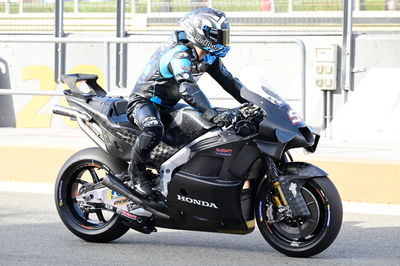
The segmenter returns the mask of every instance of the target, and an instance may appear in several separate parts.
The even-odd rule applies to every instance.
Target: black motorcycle
[[[340,229],[342,221],[342,206],[340,197],[334,185],[329,179],[326,172],[315,166],[304,162],[293,162],[288,150],[301,147],[310,152],[315,152],[319,137],[283,99],[267,88],[242,89],[241,96],[249,102],[230,110],[235,115],[230,124],[216,125],[203,119],[201,113],[186,105],[180,105],[164,119],[165,133],[163,140],[152,152],[148,168],[157,178],[153,180],[154,196],[145,198],[135,191],[126,173],[131,149],[140,130],[126,118],[127,101],[122,98],[107,97],[106,92],[96,82],[98,76],[83,74],[63,75],[63,81],[70,87],[64,93],[70,107],[55,106],[53,112],[76,120],[81,128],[99,147],[81,150],[68,159],[60,171],[55,185],[55,199],[58,212],[63,222],[70,231],[82,239],[92,242],[108,242],[119,238],[131,228],[146,234],[156,232],[157,227],[188,230],[240,234],[248,234],[254,230],[256,221],[261,234],[272,247],[288,256],[307,257],[320,253],[334,241]]]

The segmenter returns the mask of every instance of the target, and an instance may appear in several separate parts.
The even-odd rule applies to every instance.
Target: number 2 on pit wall
[[[52,117],[52,113],[46,112],[40,113],[45,106],[49,103],[53,96],[37,96],[33,97],[22,109],[17,116],[17,122],[16,124],[17,128],[49,128],[51,125]],[[23,81],[35,79],[39,80],[39,91],[56,91],[56,84],[54,81],[54,72],[52,68],[42,65],[35,65],[24,68],[22,75],[22,79]],[[101,70],[97,66],[91,65],[81,65],[74,68],[70,73],[93,73],[99,76],[98,82],[101,87],[104,80],[104,76]],[[63,117],[64,123],[72,127],[77,127],[75,122],[72,121],[68,118]],[[63,96],[60,103],[64,106],[69,106]],[[65,86],[64,89],[68,89]]]
[[[17,116],[16,127],[19,128],[45,128],[50,127],[52,115],[47,113],[41,114],[38,112],[51,100],[51,96],[34,96],[32,100],[27,103],[22,109]],[[22,75],[22,80],[24,81],[28,80],[35,79],[39,80],[39,87],[40,91],[44,91],[49,90],[54,92],[56,85],[53,80],[54,75],[54,71],[50,68],[46,66],[40,65],[35,65],[24,68]]]

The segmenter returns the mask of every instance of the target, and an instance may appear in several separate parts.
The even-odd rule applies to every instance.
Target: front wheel
[[[309,257],[317,254],[328,248],[335,239],[341,227],[342,219],[342,205],[340,197],[333,183],[326,177],[319,177],[307,180],[302,189],[302,194],[310,211],[311,216],[307,218],[298,218],[279,216],[278,210],[274,197],[273,188],[269,187],[269,182],[265,182],[261,186],[258,193],[256,201],[256,216],[258,228],[267,242],[274,248],[285,255],[293,257]]]

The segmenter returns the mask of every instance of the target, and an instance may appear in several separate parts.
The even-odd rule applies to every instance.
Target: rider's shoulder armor
[[[184,72],[187,73],[191,73],[192,59],[190,52],[189,53],[190,48],[184,45],[178,45],[166,51],[161,57],[159,65],[160,73],[164,78],[172,78],[175,76]]]
[[[196,59],[193,54],[192,47],[190,46],[185,34],[183,31],[176,31],[173,35],[171,40],[173,44],[170,48],[166,50],[160,58],[159,65],[160,74],[164,78],[168,79],[175,78],[176,81],[180,83],[186,81],[195,82],[192,72],[193,64],[195,63]]]
[[[160,46],[158,50],[155,52],[139,78],[132,92],[132,98],[139,96],[143,98],[151,99],[155,97],[159,97],[163,105],[174,105],[180,100],[179,89],[179,85],[185,82],[195,83],[204,72],[209,72],[211,64],[216,64],[219,59],[214,56],[208,55],[201,61],[199,61],[193,46],[186,37],[184,31],[175,31],[164,45]]]

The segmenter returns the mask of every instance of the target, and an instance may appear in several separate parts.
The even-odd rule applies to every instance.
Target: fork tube
[[[286,206],[288,204],[283,192],[279,182],[277,180],[275,183],[274,181],[274,185],[273,183],[275,190],[276,188],[278,192],[282,201],[283,205]]]
[[[284,194],[281,187],[280,183],[278,179],[278,170],[274,161],[269,157],[268,156],[267,160],[269,168],[267,174],[273,183],[274,188],[278,191],[281,201],[282,199],[283,206],[286,206],[288,203]]]

